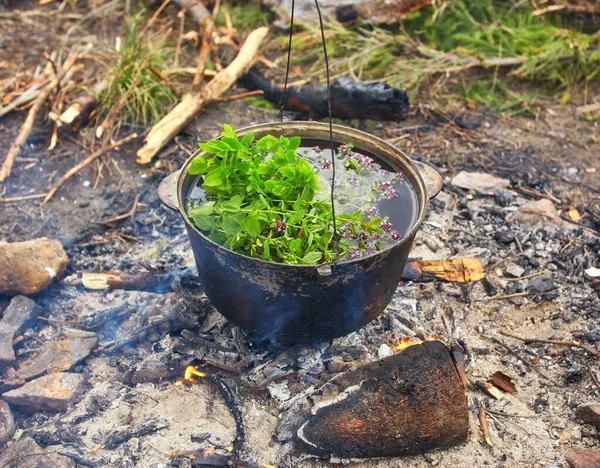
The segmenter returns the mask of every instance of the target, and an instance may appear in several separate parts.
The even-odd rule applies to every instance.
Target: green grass
[[[391,85],[406,88],[414,99],[424,88],[442,100],[450,91],[464,101],[479,103],[500,111],[510,113],[529,113],[539,94],[568,90],[571,86],[600,81],[600,35],[586,32],[577,23],[569,23],[558,15],[541,17],[533,16],[530,1],[515,7],[518,2],[503,0],[453,0],[434,7],[426,7],[410,14],[404,22],[404,30],[398,26],[380,27],[361,25],[347,27],[331,22],[327,25],[326,34],[332,74],[348,74],[362,80],[383,80]],[[293,64],[302,66],[308,74],[323,77],[324,69],[319,30],[314,26],[303,25],[303,30],[296,33],[293,43]],[[465,68],[465,60],[491,60],[508,57],[518,58],[521,62],[513,67],[489,67],[482,71],[480,67]],[[511,88],[531,89],[531,84],[541,88],[539,92],[514,92]],[[287,46],[286,36],[281,36],[276,43],[282,50]],[[491,89],[492,77],[500,71],[502,79]]]
[[[268,26],[270,23],[270,15],[268,10],[264,9],[260,0],[247,0],[238,4],[224,4],[222,10],[225,10],[230,16],[233,27],[240,31],[255,29],[260,26]],[[221,11],[216,20],[217,26],[225,26],[226,22],[224,13]]]
[[[144,17],[141,12],[127,19],[126,33],[119,50],[113,51],[107,58],[104,65],[106,69],[105,78],[108,84],[107,90],[99,96],[100,105],[105,113],[117,111],[119,115],[119,120],[147,125],[153,124],[160,120],[177,101],[177,96],[169,84],[159,77],[168,67],[174,56],[174,48],[169,46],[165,33],[155,33],[142,29],[142,25]]]

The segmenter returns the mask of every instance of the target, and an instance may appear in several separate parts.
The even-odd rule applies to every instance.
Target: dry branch
[[[124,144],[136,138],[138,134],[134,133],[120,140],[111,145],[102,148],[89,156],[66,173],[59,181],[48,193],[44,199],[43,204],[47,203],[62,185],[75,174],[80,170],[108,152],[115,149]]]
[[[42,89],[37,97],[33,106],[30,110],[26,119],[16,139],[9,149],[4,162],[0,171],[0,182],[10,176],[15,160],[20,151],[22,145],[28,138],[33,128],[35,121],[42,106],[53,91],[58,88],[65,76],[81,56],[89,50],[89,45],[85,51],[71,55],[57,73],[53,80],[44,88]]]
[[[217,0],[213,9],[212,16],[205,21],[205,26],[202,43],[200,49],[196,70],[193,81],[194,90],[200,92],[201,92],[202,88],[204,72],[211,47],[212,36],[215,26],[215,21],[218,15],[221,1]]]
[[[262,41],[268,33],[268,28],[262,27],[252,32],[247,38],[238,55],[229,66],[217,74],[206,86],[203,93],[204,97],[196,90],[185,94],[178,105],[157,124],[151,130],[146,139],[146,143],[137,153],[137,162],[141,164],[149,163],[156,154],[176,135],[202,110],[209,100],[221,97],[224,92],[230,88],[252,63]]]
[[[203,22],[211,16],[209,12],[203,3],[197,0],[173,0],[173,3],[177,5],[180,9],[185,10],[187,14],[191,17],[194,22],[199,23]]]
[[[60,115],[59,120],[64,124],[71,124],[80,118],[85,118],[93,109],[96,105],[97,101],[97,95],[105,91],[108,86],[107,81],[99,81],[93,88],[93,93],[86,93],[78,96],[66,110]]]

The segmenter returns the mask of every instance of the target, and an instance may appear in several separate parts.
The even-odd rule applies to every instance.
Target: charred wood
[[[409,109],[409,100],[407,95],[403,90],[392,87],[384,83],[359,83],[346,76],[341,76],[331,84],[331,98],[332,114],[333,118],[352,119],[358,118],[385,121],[398,121],[407,117]],[[282,105],[284,109],[301,112],[313,119],[328,117],[327,91],[325,86],[290,86],[284,94],[283,89],[266,78],[257,67],[253,66],[240,80],[243,85],[250,90],[262,90],[266,99],[275,103],[279,103],[283,99]]]
[[[168,425],[157,421],[151,421],[134,428],[123,430],[116,430],[109,435],[102,447],[107,450],[113,450],[123,443],[126,442],[132,438],[138,438],[158,431],[169,427]]]
[[[308,451],[320,456],[331,456],[339,458],[364,458],[413,455],[432,450],[451,447],[465,442],[468,436],[469,418],[466,393],[461,372],[457,367],[451,351],[439,341],[427,341],[422,344],[411,346],[400,353],[366,365],[333,379],[330,385],[341,390],[338,394],[317,402],[310,417],[298,430],[299,443]]]

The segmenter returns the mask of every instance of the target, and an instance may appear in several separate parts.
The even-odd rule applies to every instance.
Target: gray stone
[[[500,178],[488,173],[471,172],[462,171],[452,179],[452,185],[465,189],[472,190],[484,195],[493,195],[495,191],[506,187],[510,185],[510,180]]]
[[[576,226],[561,219],[558,211],[553,203],[549,200],[545,199],[534,201],[526,203],[519,208],[518,211],[507,217],[507,221],[533,226],[543,226],[568,229],[576,229]]]
[[[382,359],[391,355],[394,354],[392,349],[386,344],[384,343],[379,347],[378,352],[378,359]]]
[[[4,323],[0,322],[0,372],[2,371],[11,365],[15,358],[15,354],[13,349],[12,342],[14,335],[12,327]]]
[[[19,407],[20,411],[29,412],[46,411],[59,412],[68,410],[70,406],[81,393],[85,385],[85,379],[83,375],[71,373],[54,373],[39,378],[27,383],[19,388],[8,392],[3,395],[4,400],[10,404]]]
[[[509,262],[506,266],[505,270],[506,274],[510,276],[515,278],[519,278],[522,277],[525,270],[524,268],[520,266],[513,262]]]
[[[4,312],[1,322],[10,326],[13,330],[15,336],[21,335],[26,329],[34,325],[37,320],[37,316],[41,310],[32,299],[31,299],[21,295],[13,298]]]
[[[0,446],[10,440],[15,432],[16,428],[13,416],[8,404],[3,400],[0,399]]]
[[[528,287],[528,291],[532,294],[543,294],[556,288],[554,281],[551,276],[547,275],[541,275],[530,279]]]
[[[131,382],[134,386],[139,383],[152,382],[160,382],[166,379],[171,379],[181,373],[181,370],[173,368],[169,365],[170,359],[170,353],[154,353],[144,358],[142,362],[137,364],[136,368],[131,377]]]
[[[51,373],[68,371],[88,356],[97,343],[97,338],[77,338],[45,343],[41,352],[22,363],[17,372],[18,377],[25,380],[29,380],[47,372]]]

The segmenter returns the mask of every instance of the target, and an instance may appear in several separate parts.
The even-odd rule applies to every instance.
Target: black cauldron
[[[397,287],[416,233],[424,218],[428,200],[438,194],[442,184],[441,176],[428,165],[413,161],[400,151],[379,138],[348,127],[334,125],[334,140],[339,143],[351,143],[358,148],[372,154],[402,171],[416,192],[419,204],[417,219],[401,241],[375,254],[351,261],[314,265],[291,265],[266,261],[231,251],[210,240],[192,224],[185,211],[184,200],[195,177],[188,174],[188,169],[194,157],[190,158],[181,170],[165,178],[159,188],[159,195],[164,204],[180,213],[184,220],[192,247],[201,283],[210,301],[225,317],[246,330],[256,342],[298,343],[342,336],[360,328],[378,316],[389,304]],[[325,141],[329,140],[329,124],[310,122],[283,122],[251,126],[237,131],[240,136],[250,131],[255,132],[257,139],[266,135],[307,138]]]

